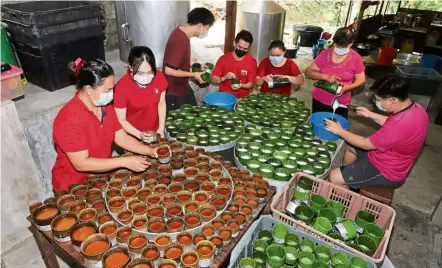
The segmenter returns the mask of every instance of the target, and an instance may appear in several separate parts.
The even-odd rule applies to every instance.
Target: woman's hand
[[[154,158],[158,158],[158,149],[159,147],[154,148],[150,147],[151,151],[150,149],[149,157],[150,156]],[[170,153],[171,152],[173,151],[171,150],[169,146]]]
[[[146,132],[141,132],[140,139],[141,140],[146,143],[151,143],[155,141],[156,140],[156,136],[151,135],[154,133]]]
[[[150,162],[147,161],[144,157],[136,156],[127,156],[123,157],[123,159],[125,162],[123,166],[133,171],[137,172],[141,172],[145,170],[150,166]]]
[[[263,80],[268,83],[272,81],[273,79],[273,75],[271,74],[268,75],[263,77]]]
[[[335,83],[340,81],[341,79],[340,77],[333,75],[329,74],[325,74],[324,76],[324,80],[325,80],[331,83]]]
[[[160,134],[161,138],[165,138],[165,133],[164,129],[158,128],[156,132],[156,133]]]
[[[365,107],[358,107],[357,106],[356,111],[359,116],[362,116],[366,118],[370,118],[370,120],[373,116],[373,112],[372,112]]]
[[[339,135],[344,130],[340,124],[331,120],[327,119],[325,119],[325,129],[334,134]]]

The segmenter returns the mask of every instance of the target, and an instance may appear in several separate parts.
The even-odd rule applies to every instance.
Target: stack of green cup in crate
[[[327,245],[323,244],[318,245],[315,241],[304,238],[302,240],[294,233],[289,233],[289,229],[284,223],[275,223],[272,230],[263,230],[258,233],[257,239],[253,241],[252,255],[247,258],[243,258],[240,262],[241,268],[252,268],[265,267],[278,268],[282,267],[287,268],[291,267],[308,268],[327,268],[333,265],[333,267],[364,268],[368,267],[368,263],[363,259],[359,257],[349,257],[344,252],[333,250],[336,252],[333,254],[331,249]]]
[[[305,224],[311,226],[316,230],[333,238],[343,241],[349,246],[367,255],[371,256],[374,254],[384,235],[384,231],[379,226],[375,224],[375,217],[368,211],[362,210],[357,213],[355,220],[344,218],[345,207],[339,200],[326,200],[323,196],[312,193],[312,181],[305,177],[301,177],[293,190],[293,198],[288,202],[285,213],[297,220],[301,221]]]

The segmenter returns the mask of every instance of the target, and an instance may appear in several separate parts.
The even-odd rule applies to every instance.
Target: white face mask
[[[98,100],[94,100],[90,94],[88,93],[92,100],[95,106],[104,106],[110,103],[113,99],[113,91],[109,91],[108,93],[100,93],[100,98]]]
[[[153,73],[146,76],[137,74],[134,75],[134,79],[138,84],[142,85],[146,85],[150,84],[154,77]]]

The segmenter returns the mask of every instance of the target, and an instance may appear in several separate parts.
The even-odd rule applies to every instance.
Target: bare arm
[[[357,114],[364,117],[371,119],[378,124],[382,126],[386,121],[388,117],[389,116],[386,116],[376,113],[373,112],[364,107],[357,107],[356,110]]]
[[[310,78],[314,80],[328,80],[328,75],[326,74],[321,73],[319,67],[313,62],[307,69],[305,72],[306,75]]]
[[[261,87],[264,83],[264,78],[262,77],[257,77],[255,81],[255,85],[258,87]]]
[[[346,130],[343,129],[337,134],[348,143],[354,146],[355,147],[360,148],[366,150],[374,150],[377,148],[370,142],[369,138],[368,138],[354,134]]]
[[[165,92],[163,92],[160,97],[160,101],[158,105],[159,124],[159,126],[157,132],[158,133],[163,137],[164,137],[165,122],[166,116],[166,105],[165,96]]]
[[[211,78],[211,83],[215,85],[217,85],[225,81],[224,77],[221,77],[212,75]]]
[[[142,132],[136,128],[130,123],[127,121],[126,114],[127,108],[115,108],[116,114],[119,121],[125,131],[131,135],[139,139],[141,139],[141,134]]]
[[[114,138],[115,143],[124,149],[142,155],[146,155],[154,157],[157,157],[156,149],[154,149],[144,144],[131,136],[130,136],[122,129],[121,129],[115,133],[115,140]]]
[[[97,173],[104,172],[118,168],[127,167],[127,158],[123,157],[109,158],[97,158],[89,157],[89,153],[88,149],[83,151],[75,152],[70,152],[66,153],[71,163],[76,170],[80,172],[84,172]]]
[[[352,84],[346,85],[345,84],[341,93],[342,94],[348,92],[349,92],[353,89],[358,87],[365,83],[366,79],[365,73],[364,72],[357,74],[355,74],[355,78]]]
[[[194,77],[195,75],[195,73],[178,69],[176,69],[176,70],[166,66],[165,69],[165,74],[169,76],[178,77]]]

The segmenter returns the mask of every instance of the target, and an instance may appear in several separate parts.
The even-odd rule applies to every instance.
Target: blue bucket
[[[324,119],[327,118],[331,118],[333,115],[333,113],[327,112],[318,112],[312,114],[310,119],[312,125],[312,129],[315,135],[320,138],[326,140],[338,140],[340,137],[326,130],[325,127]],[[349,121],[343,117],[339,115],[335,114],[334,117],[340,124],[343,128],[347,130],[349,127]]]
[[[204,96],[203,101],[208,105],[213,105],[226,109],[231,110],[233,109],[236,102],[237,102],[237,98],[233,95],[228,93],[222,92],[214,92],[208,94]]]

